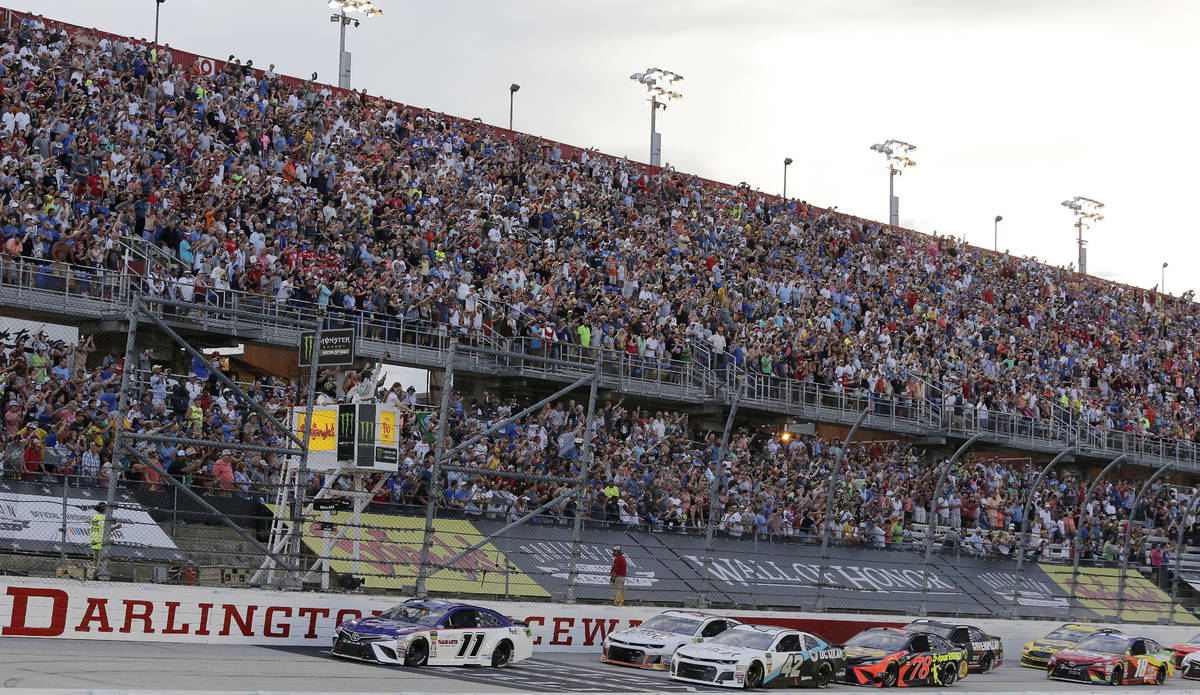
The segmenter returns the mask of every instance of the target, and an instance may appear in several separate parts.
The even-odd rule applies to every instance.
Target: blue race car
[[[431,665],[487,665],[503,667],[530,657],[532,653],[532,635],[525,623],[512,620],[492,610],[476,606],[433,600],[411,599],[378,615],[344,622],[336,629],[331,653],[335,656],[387,664],[400,664],[412,667]]]

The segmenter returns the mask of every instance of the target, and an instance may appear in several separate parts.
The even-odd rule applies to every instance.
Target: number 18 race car
[[[333,642],[332,655],[386,664],[401,664],[412,667],[431,665],[488,665],[502,667],[530,657],[532,653],[532,633],[524,623],[514,621],[492,610],[469,605],[430,600],[411,599],[376,616],[347,621],[337,627]]]
[[[638,626],[609,633],[602,645],[601,662],[651,669],[667,669],[676,650],[685,645],[711,638],[740,623],[734,620],[700,612],[672,610],[654,617]]]
[[[930,632],[943,638],[966,652],[969,669],[982,674],[1002,665],[1004,658],[1003,645],[999,637],[985,633],[978,627],[956,623],[926,619],[920,619],[907,624],[906,629]]]
[[[735,688],[808,686],[822,688],[844,677],[845,666],[842,648],[831,645],[811,634],[774,626],[738,625],[702,643],[685,645],[679,649],[671,663],[670,680]]]
[[[900,686],[933,685],[948,686],[968,674],[967,653],[937,635],[917,630],[877,627],[864,630],[847,641],[845,648],[847,669],[844,681],[853,684],[887,687]]]
[[[1116,685],[1137,684],[1163,684],[1172,676],[1174,669],[1172,651],[1147,638],[1114,634],[1110,635],[1095,635],[1082,641],[1075,647],[1060,651],[1050,657],[1047,669],[1047,678]]]

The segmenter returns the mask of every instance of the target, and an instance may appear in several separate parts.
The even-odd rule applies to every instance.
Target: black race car
[[[934,685],[948,686],[968,674],[968,670],[965,651],[937,635],[925,631],[880,627],[873,627],[859,633],[846,642],[844,649],[846,675],[839,680],[850,684],[883,687]]]
[[[967,653],[968,666],[971,671],[986,673],[1002,664],[1004,659],[1003,645],[999,637],[987,634],[977,627],[959,623],[927,619],[918,619],[909,623],[905,629],[918,630],[932,633],[944,638]]]

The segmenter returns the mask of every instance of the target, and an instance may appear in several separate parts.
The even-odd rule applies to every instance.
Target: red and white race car
[[[1057,652],[1048,659],[1047,677],[1052,679],[1114,685],[1149,684],[1162,685],[1174,674],[1173,652],[1146,637],[1108,634],[1090,636],[1074,647]]]
[[[1174,645],[1172,648],[1176,668],[1181,669],[1184,661],[1189,654],[1200,652],[1200,634],[1197,634],[1188,641]]]

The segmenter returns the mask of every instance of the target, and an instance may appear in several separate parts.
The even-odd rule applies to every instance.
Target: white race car
[[[636,627],[620,630],[609,634],[603,642],[601,662],[660,670],[668,668],[673,654],[684,645],[703,641],[719,634],[740,623],[734,620],[715,615],[700,612],[671,610],[662,613]]]
[[[1200,651],[1195,651],[1188,654],[1182,661],[1179,671],[1180,676],[1185,679],[1200,680]]]
[[[525,623],[514,621],[492,610],[476,606],[432,600],[411,599],[376,616],[361,618],[343,623],[336,628],[331,654],[340,657],[387,664],[400,664],[411,667],[430,665],[488,665],[500,668],[528,658],[532,655],[532,634]]]
[[[671,663],[670,680],[737,688],[778,687],[826,687],[832,682],[844,677],[846,668],[843,650],[811,634],[781,627],[754,625],[738,625],[703,643],[687,645],[679,649]]]

